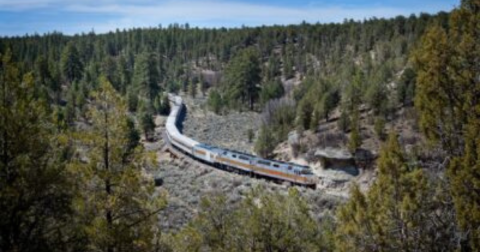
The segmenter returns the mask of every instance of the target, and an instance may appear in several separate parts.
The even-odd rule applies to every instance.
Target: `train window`
[[[290,166],[288,166],[288,170],[292,170],[292,167]]]
[[[306,169],[305,169],[301,171],[302,174],[311,175],[313,174],[310,170]]]
[[[245,160],[249,160],[247,157],[243,156],[239,156],[240,159]]]
[[[231,155],[235,158],[238,156],[235,155]]]
[[[263,165],[270,166],[270,163],[265,161],[260,161],[262,160],[258,161],[258,163]]]
[[[279,168],[279,165],[275,164],[273,166],[277,168]]]

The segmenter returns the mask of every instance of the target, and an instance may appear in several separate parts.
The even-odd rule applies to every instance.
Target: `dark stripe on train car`
[[[266,174],[280,177],[285,178],[287,178],[296,182],[300,182],[307,183],[307,178],[301,176],[284,173],[285,172],[273,171],[273,170],[260,167],[248,164],[246,164],[233,160],[220,157],[218,159],[223,162],[239,166],[248,169]]]

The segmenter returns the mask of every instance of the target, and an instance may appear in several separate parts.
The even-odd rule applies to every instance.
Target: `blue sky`
[[[279,24],[295,24],[304,21],[315,23],[341,22],[346,18],[358,20],[373,17],[393,17],[399,15],[417,14],[422,12],[433,13],[440,11],[449,11],[459,4],[459,0],[341,0],[334,1],[320,0],[211,0],[204,1],[194,0],[48,0],[0,0],[0,36],[9,36],[58,31],[68,34],[87,32],[93,30],[97,33],[103,33],[111,30],[136,27],[155,27],[161,24],[165,26],[172,23],[188,23],[193,27],[237,27],[242,25],[251,26]]]

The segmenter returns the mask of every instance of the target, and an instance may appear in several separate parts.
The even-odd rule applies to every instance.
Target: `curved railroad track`
[[[248,154],[235,151],[207,145],[196,141],[183,135],[178,128],[179,121],[186,109],[180,96],[169,95],[171,103],[171,111],[169,117],[167,118],[165,130],[162,134],[165,143],[164,150],[177,158],[181,158],[189,163],[198,165],[212,167],[220,170],[242,174],[257,178],[261,178],[277,182],[290,182],[290,184],[316,188],[317,180],[311,171],[310,167],[297,165],[297,164],[274,160],[265,159]]]

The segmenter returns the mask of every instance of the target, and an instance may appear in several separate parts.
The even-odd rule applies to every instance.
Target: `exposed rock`
[[[315,155],[318,156],[324,157],[329,159],[333,159],[346,160],[353,159],[353,157],[351,154],[351,153],[344,149],[328,148],[322,148],[324,149],[320,149],[316,150]]]
[[[260,124],[260,115],[255,112],[240,112],[232,111],[225,115],[217,115],[205,108],[205,98],[197,98],[193,100],[187,97],[184,99],[187,105],[187,113],[183,125],[183,134],[203,143],[248,153],[253,153],[254,141],[248,142],[248,130],[253,130],[256,135]]]
[[[288,135],[288,143],[291,145],[299,144],[299,141],[300,137],[299,133],[295,130],[296,131],[291,131]]]

